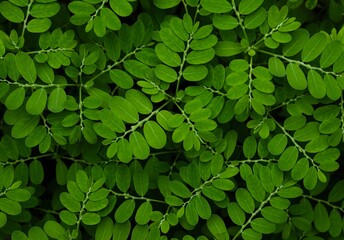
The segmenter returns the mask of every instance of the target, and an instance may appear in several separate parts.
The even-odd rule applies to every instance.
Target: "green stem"
[[[98,13],[104,6],[108,1],[109,0],[103,0],[101,6],[100,4],[99,8],[97,8],[95,12],[91,17],[87,24],[92,21],[93,21],[93,20],[98,14]]]
[[[307,198],[312,200],[318,202],[322,203],[334,209],[336,209],[343,213],[344,213],[344,209],[338,206],[334,205],[327,201],[320,199],[314,197],[309,195],[303,195],[304,198]]]
[[[194,125],[186,114],[184,110],[181,108],[177,102],[174,102],[174,103],[180,111],[182,115],[187,122],[187,123],[191,129],[197,137],[201,144],[202,144],[214,154],[216,154],[216,151],[203,140],[199,135],[197,130]]]
[[[182,61],[179,70],[177,80],[177,82],[175,94],[177,94],[177,93],[179,89],[180,83],[183,73],[183,69],[186,62],[186,58],[188,54],[188,52],[190,48],[190,44],[193,38],[193,34],[192,32],[189,36],[189,39],[187,40],[185,49],[183,53]]]
[[[241,28],[243,32],[245,38],[249,43],[249,40],[248,35],[247,35],[245,26],[243,24],[243,20],[240,15],[239,10],[238,12],[237,7],[235,1],[236,0],[231,0],[233,10],[238,20],[239,25]]]
[[[86,208],[86,204],[89,198],[90,193],[91,195],[91,190],[92,186],[90,186],[88,190],[82,203],[82,206],[80,211],[79,212],[79,217],[76,224],[77,224],[77,232],[79,232],[80,225],[82,218],[82,217],[84,213]]]
[[[145,48],[148,45],[142,45],[142,46],[137,48],[133,51],[127,54],[120,60],[115,62],[111,65],[108,65],[107,68],[98,73],[97,75],[93,77],[89,80],[90,82],[93,81],[105,73],[111,71],[112,69],[120,64],[122,64],[125,60],[139,51]]]
[[[315,67],[309,64],[305,63],[301,61],[296,60],[288,58],[282,55],[280,55],[263,50],[259,50],[259,48],[257,51],[268,55],[282,59],[290,63],[294,63],[296,64],[304,67],[311,70],[315,70],[320,72],[326,75],[327,74],[332,75],[336,77],[340,77],[344,75],[342,74],[338,74],[332,71],[328,71],[324,70],[323,69],[319,67]]]
[[[303,154],[305,158],[309,160],[314,167],[315,167],[317,171],[321,171],[320,170],[319,166],[316,165],[314,160],[306,153],[305,149],[302,148],[291,135],[287,132],[285,128],[269,114],[271,118],[279,128],[283,131],[284,135],[288,137],[292,142],[297,149]]]
[[[48,53],[53,52],[68,51],[72,52],[75,50],[72,48],[57,48],[53,49],[51,48],[49,49],[45,49],[33,51],[25,52],[28,54],[33,54]]]
[[[167,203],[165,201],[154,199],[143,197],[144,196],[139,197],[131,195],[127,193],[119,193],[114,191],[110,189],[109,188],[110,193],[111,193],[116,196],[118,197],[122,197],[126,199],[130,199],[129,198],[134,200],[138,200],[154,202],[164,204],[166,205]]]
[[[45,154],[38,156],[31,157],[20,159],[18,159],[12,162],[0,162],[0,165],[4,165],[2,166],[9,165],[14,165],[16,164],[25,162],[34,160],[42,158],[51,157],[55,156],[55,154],[51,154],[53,153],[49,154]]]
[[[343,138],[342,138],[344,142],[344,103],[343,94],[341,94],[341,100],[340,104],[341,112],[341,125],[343,126],[341,126]]]
[[[150,115],[145,118],[137,123],[137,124],[132,126],[129,130],[123,133],[124,134],[120,136],[113,140],[112,142],[116,142],[121,139],[123,138],[130,133],[134,132],[137,128],[142,127],[143,124],[148,121],[155,115],[159,113],[168,103],[169,105],[169,101],[165,103],[164,104],[154,111],[150,113]]]
[[[0,79],[0,82],[4,82],[10,85],[17,85],[18,87],[29,88],[48,88],[55,87],[53,88],[64,87],[79,87],[79,84],[51,84],[47,85],[37,84],[31,84],[25,83],[25,84],[17,82],[12,82],[6,79]]]
[[[260,213],[264,206],[269,202],[272,197],[278,193],[278,192],[282,187],[283,186],[279,186],[274,192],[270,193],[270,194],[267,199],[262,202],[255,212],[252,213],[250,217],[244,225],[242,225],[240,229],[237,233],[233,238],[232,240],[234,240],[238,238],[243,232],[246,227],[250,224],[255,216]]]
[[[238,160],[234,160],[226,161],[226,164],[229,165],[235,165],[235,166],[240,164],[259,163],[267,163],[276,162],[279,160],[275,159],[264,159],[260,158],[262,159],[252,159]]]
[[[27,5],[27,10],[25,18],[23,23],[23,27],[21,35],[21,37],[24,37],[25,31],[27,28],[27,23],[30,13],[31,7],[34,2],[34,0],[30,0],[28,6]]]

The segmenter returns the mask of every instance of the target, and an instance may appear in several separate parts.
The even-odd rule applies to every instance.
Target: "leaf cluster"
[[[344,131],[344,29],[341,25],[344,1],[298,0],[81,0],[70,1],[42,0],[7,0],[0,3],[0,239],[50,239],[67,240],[76,239],[117,240],[214,239],[222,240],[297,239],[342,239],[344,235],[344,180],[342,176]]]

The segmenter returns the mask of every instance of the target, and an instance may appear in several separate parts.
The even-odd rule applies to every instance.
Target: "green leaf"
[[[143,130],[145,138],[147,142],[152,148],[159,149],[163,148],[166,144],[167,140],[167,137],[165,131],[154,121],[147,121],[144,125]]]
[[[128,101],[132,103],[139,113],[144,114],[149,114],[153,111],[153,107],[152,103],[146,95],[139,91],[134,89],[130,89],[126,92],[125,97]]]
[[[170,26],[173,31],[181,40],[186,41],[189,39],[189,34],[186,30],[184,26],[183,20],[177,17],[172,17],[170,22]]]
[[[0,198],[0,210],[5,213],[9,215],[17,215],[21,213],[22,212],[22,208],[20,204],[16,201],[6,198]]]
[[[130,186],[131,178],[131,173],[129,168],[125,165],[119,165],[117,168],[115,176],[117,187],[123,192],[127,192]]]
[[[130,219],[134,211],[135,207],[135,201],[132,199],[131,199],[123,202],[117,209],[115,213],[115,218],[116,222],[121,223],[123,223]]]
[[[298,158],[298,150],[296,147],[292,146],[289,146],[282,154],[278,162],[278,167],[283,171],[287,171],[291,170],[294,166]]]
[[[293,88],[297,90],[304,90],[307,86],[307,81],[305,76],[303,72],[299,66],[297,64],[293,63],[289,63],[287,66],[286,70],[287,78],[289,85]]]
[[[89,183],[89,179],[85,171],[81,170],[77,171],[77,172],[75,176],[76,178],[76,182],[81,191],[83,191],[85,193],[89,192],[90,185]]]
[[[22,189],[12,189],[7,191],[6,190],[5,196],[9,199],[20,202],[24,202],[30,199],[31,198],[31,194],[28,190]]]
[[[250,0],[241,0],[239,4],[239,13],[245,15],[247,15],[253,12],[259,8],[262,4],[265,1],[263,0],[258,0],[254,1]]]
[[[45,89],[43,88],[41,88],[32,93],[32,94],[29,98],[26,104],[26,110],[29,114],[34,115],[40,115],[44,110],[46,106],[47,100],[47,93]]]
[[[156,45],[155,50],[157,56],[162,62],[171,67],[179,67],[181,63],[181,59],[179,55],[164,44],[162,43],[160,43]]]
[[[326,208],[321,202],[317,203],[314,209],[314,224],[316,229],[320,232],[327,232],[329,229],[331,225],[330,224],[330,219]]]
[[[323,52],[326,47],[326,44],[323,43],[327,43],[327,37],[325,33],[323,32],[319,32],[315,34],[307,41],[302,51],[301,57],[303,62],[309,62],[315,59]]]
[[[343,189],[344,185],[344,180],[340,180],[336,182],[330,191],[329,195],[328,196],[328,201],[331,202],[337,202],[342,200],[343,198],[344,200],[344,192],[340,190]]]
[[[136,123],[139,121],[139,117],[138,112],[131,102],[122,97],[118,96],[115,96],[111,98],[110,103],[110,109],[120,118],[124,121],[130,123]]]
[[[39,19],[33,19],[28,22],[27,27],[28,31],[32,33],[41,33],[45,32],[50,29],[51,23],[50,19],[46,18],[41,18]]]
[[[73,1],[68,4],[68,9],[73,13],[79,15],[89,15],[93,14],[96,10],[94,6],[91,4],[87,2],[79,1]]]
[[[21,87],[20,87],[11,92],[7,97],[5,103],[6,108],[10,110],[15,110],[19,108],[23,103],[25,96],[25,89]]]
[[[280,77],[284,77],[286,73],[284,64],[283,63],[279,58],[275,57],[271,57],[270,59],[269,57],[268,67],[270,72],[275,76]]]
[[[135,157],[142,160],[147,159],[148,155],[149,157],[150,149],[145,139],[142,134],[136,131],[135,131],[131,133],[129,137],[129,143],[130,143],[133,154]]]
[[[211,216],[211,210],[210,206],[208,202],[203,196],[199,195],[195,198],[195,206],[198,214],[201,218],[206,220],[210,218]]]
[[[124,89],[129,89],[133,87],[134,83],[134,82],[131,76],[125,72],[119,69],[114,69],[110,71],[110,77],[112,81],[120,87]]]
[[[246,221],[246,217],[245,213],[242,209],[237,202],[230,202],[227,208],[227,212],[232,221],[237,225],[242,226]]]
[[[277,134],[269,141],[268,145],[268,149],[271,154],[276,155],[280,155],[284,150],[287,145],[288,141],[287,137],[283,134]]]
[[[4,1],[0,3],[0,13],[8,20],[14,23],[20,23],[24,21],[24,12],[18,7],[11,3],[7,1]]]
[[[286,222],[288,219],[288,214],[284,211],[280,209],[275,208],[270,206],[266,206],[268,207],[264,207],[261,211],[262,216],[267,220],[273,223],[280,224]]]
[[[116,132],[121,133],[125,132],[125,125],[123,121],[113,112],[107,109],[101,109],[98,114],[100,119],[106,127],[110,128],[111,130]]]
[[[248,29],[253,29],[257,28],[262,25],[265,21],[267,17],[267,14],[265,9],[263,8],[258,8],[257,10],[245,17],[244,22],[245,27]]]
[[[66,234],[67,232],[67,230],[63,227],[59,223],[55,221],[49,220],[44,225],[44,230],[47,234],[48,236],[52,238],[57,239]]]
[[[192,226],[196,226],[199,220],[199,219],[195,204],[195,199],[193,199],[186,205],[185,212],[185,217],[188,223]]]
[[[11,238],[13,240],[29,240],[29,239],[26,235],[26,234],[18,230],[17,230],[13,232],[12,231]]]
[[[329,75],[325,75],[324,78],[324,82],[326,89],[326,95],[332,100],[338,100],[341,96],[342,89],[341,88],[338,83],[338,82],[334,77]]]
[[[90,213],[88,212],[82,215],[82,220],[83,224],[88,225],[97,225],[101,220],[101,219],[99,215],[95,213]]]
[[[238,26],[238,22],[236,18],[230,15],[216,14],[213,19],[213,22],[214,26],[220,30],[231,30],[237,27]]]
[[[168,195],[166,196],[165,197],[165,202],[171,206],[182,206],[183,204],[183,200],[178,197],[172,195]]]
[[[343,51],[343,46],[341,42],[339,41],[333,41],[328,44],[322,54],[321,53],[320,64],[321,68],[326,68],[330,66],[336,62],[340,56]]]
[[[326,87],[324,82],[321,76],[317,71],[313,70],[309,70],[307,77],[308,83],[308,87],[309,91],[313,97],[320,99],[326,96]]]
[[[228,12],[233,9],[232,8],[231,4],[227,1],[223,0],[201,0],[201,5],[203,8],[209,12],[214,13],[224,13]]]
[[[247,187],[249,191],[253,198],[259,202],[263,202],[265,198],[265,191],[259,179],[256,175],[252,174],[251,174],[246,177],[246,181]]]
[[[181,1],[182,0],[153,0],[154,5],[161,9],[167,9],[177,6]]]
[[[48,18],[53,16],[57,14],[60,9],[60,5],[58,3],[54,2],[50,3],[41,4],[37,3],[33,4],[33,5],[30,11],[30,15],[33,17],[38,18]]]
[[[256,153],[257,148],[257,144],[256,139],[252,136],[250,136],[246,138],[243,144],[243,152],[245,157],[249,159],[253,158]]]
[[[222,190],[220,190],[212,186],[207,186],[202,189],[202,192],[206,197],[215,201],[220,201],[224,200],[226,196],[224,191]]]
[[[298,160],[292,170],[291,175],[294,180],[298,181],[303,179],[306,175],[308,171],[309,167],[309,162],[307,158],[303,158],[299,160]]]
[[[68,225],[72,226],[76,224],[78,219],[77,220],[76,214],[66,210],[62,210],[59,214],[59,216],[62,222],[63,222]]]
[[[274,197],[270,199],[270,203],[272,207],[279,209],[287,209],[290,205],[290,201],[287,199],[286,199],[279,197]]]
[[[119,239],[128,239],[130,232],[131,228],[131,224],[130,221],[125,221],[127,222],[121,223],[116,222],[114,228],[113,232],[113,236],[115,236]]]
[[[104,217],[97,226],[96,232],[95,235],[95,240],[110,240],[113,234],[114,223],[113,222],[110,217]]]
[[[199,81],[205,78],[208,74],[208,69],[203,65],[195,66],[191,65],[191,66],[186,67],[183,72],[183,76],[185,80],[190,81]]]
[[[262,238],[262,234],[257,232],[251,228],[247,228],[249,229],[245,229],[242,233],[242,236],[244,240],[261,240]]]
[[[10,0],[10,2],[20,7],[24,7],[28,6],[29,2],[28,0]]]
[[[76,201],[75,199],[70,193],[62,192],[59,198],[62,204],[65,208],[71,212],[75,212],[75,213],[80,211],[81,207],[80,202]]]
[[[283,188],[278,191],[278,195],[283,198],[296,198],[302,195],[303,194],[303,190],[300,188],[296,186],[291,186],[293,187]]]
[[[324,135],[321,135],[311,140],[305,147],[305,149],[307,152],[314,153],[320,152],[324,150],[329,147],[328,140],[328,136]]]
[[[233,56],[239,54],[243,52],[243,48],[240,43],[229,41],[219,41],[215,47],[215,54],[220,57],[228,57]]]
[[[310,167],[307,173],[307,174],[303,180],[304,187],[308,190],[310,190],[314,189],[317,183],[318,179],[318,173],[317,169],[313,166],[311,167]]]
[[[120,20],[115,13],[108,8],[102,8],[100,12],[100,14],[102,21],[105,25],[108,28],[114,31],[118,30],[121,28],[121,24]]]
[[[5,83],[0,83],[0,99],[8,92],[10,88],[9,84]],[[24,91],[24,98],[25,96],[25,89]]]
[[[40,79],[44,82],[49,84],[52,83],[53,83],[54,79],[55,78],[53,69],[46,63],[35,64],[36,68],[37,74]]]
[[[149,186],[149,176],[147,172],[142,170],[137,172],[133,175],[133,179],[135,191],[139,194],[137,195],[143,196],[148,192]]]
[[[226,226],[222,218],[215,214],[213,214],[207,221],[207,226],[210,232],[216,239],[223,240],[229,240],[229,234],[228,234]]]
[[[130,144],[128,140],[123,138],[118,141],[118,146],[117,155],[120,161],[127,163],[131,161],[132,159],[132,149]]]
[[[181,182],[177,180],[173,180],[169,182],[169,186],[172,192],[176,195],[183,198],[187,198],[191,197],[191,193],[189,189]]]
[[[303,29],[297,29],[296,31],[292,33],[292,40],[283,46],[282,53],[283,51],[284,56],[288,57],[293,56],[300,52],[302,50],[303,50],[309,38],[309,33],[307,30]]]
[[[292,36],[288,33],[280,32],[275,32],[271,35],[272,37],[272,39],[279,43],[287,43],[291,41],[292,40]]]
[[[251,195],[246,189],[242,188],[238,188],[235,193],[236,199],[239,205],[245,212],[249,213],[253,213],[255,208],[254,200],[253,199]]]
[[[250,224],[253,229],[258,232],[265,234],[270,234],[274,232],[276,228],[276,225],[270,222],[263,218],[256,218],[252,220]]]
[[[135,240],[146,239],[148,235],[149,231],[148,226],[146,225],[136,225],[133,229],[131,235],[131,240]]]
[[[172,83],[176,81],[177,79],[177,72],[172,68],[162,64],[158,64],[154,69],[154,72],[157,77],[165,82],[170,83]]]
[[[178,37],[170,28],[162,28],[159,33],[161,39],[164,43],[168,47],[172,50],[176,52],[183,52],[185,48],[185,46],[184,42],[180,39]]]
[[[128,1],[129,0],[110,0],[110,6],[114,12],[118,15],[122,17],[128,17],[132,13],[133,9],[131,5]]]
[[[36,80],[37,75],[36,73],[36,69],[33,61],[31,57],[26,53],[20,51],[16,54],[15,59],[16,65],[18,70],[23,78],[28,82],[30,83],[34,83]]]
[[[12,129],[11,133],[12,137],[17,138],[23,138],[27,136],[35,129],[39,122],[40,118],[39,116],[25,116],[16,122]]]
[[[152,213],[153,209],[152,204],[148,201],[144,201],[137,210],[135,216],[135,220],[138,224],[142,225],[147,224],[150,220],[150,216]]]
[[[192,64],[196,65],[200,64],[204,64],[210,61],[214,58],[215,54],[215,52],[213,48],[208,48],[210,49],[200,50],[196,50],[192,51],[187,55],[186,60],[189,64]]]
[[[342,223],[342,217],[338,210],[336,209],[332,209],[330,215],[330,227],[329,232],[332,237],[336,237],[339,236],[342,231],[342,226],[341,221]]]
[[[38,184],[42,183],[42,182],[44,178],[44,170],[42,164],[39,160],[35,160],[31,162],[29,166],[30,177],[30,181],[34,184]]]
[[[46,234],[40,227],[34,226],[29,229],[28,236],[30,240],[48,240],[48,238]]]
[[[5,213],[1,212],[0,213],[0,228],[1,228],[6,225],[7,221],[7,215]],[[13,240],[13,235],[12,238]]]

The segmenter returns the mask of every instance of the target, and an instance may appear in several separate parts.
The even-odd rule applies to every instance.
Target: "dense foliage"
[[[31,240],[41,239],[149,240],[170,239],[196,240],[215,239],[219,240],[236,239],[254,240],[265,239],[343,239],[344,191],[343,166],[344,102],[342,92],[344,88],[344,36],[343,21],[344,1],[334,0],[88,0],[65,1],[45,0],[1,0],[0,8],[0,239]]]

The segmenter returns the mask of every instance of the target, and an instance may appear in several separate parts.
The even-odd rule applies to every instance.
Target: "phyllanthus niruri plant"
[[[152,240],[196,240],[323,239],[343,239],[344,187],[342,154],[344,135],[344,55],[343,0],[83,0],[67,1],[45,0],[2,0],[0,7],[0,239],[29,240],[41,239]]]

